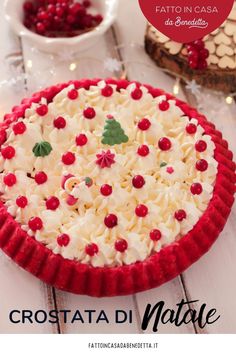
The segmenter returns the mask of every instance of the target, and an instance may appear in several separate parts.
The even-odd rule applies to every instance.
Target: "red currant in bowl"
[[[66,52],[73,49],[76,53],[79,51],[83,51],[93,46],[97,41],[108,29],[113,23],[116,17],[118,6],[118,0],[108,0],[110,1],[99,0],[83,1],[79,2],[76,0],[65,1],[57,0],[49,1],[27,0],[6,0],[5,7],[6,17],[13,31],[19,36],[29,39],[33,46],[40,50],[51,53],[59,53],[62,49]]]

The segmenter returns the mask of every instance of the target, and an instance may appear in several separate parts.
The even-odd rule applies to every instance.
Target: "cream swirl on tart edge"
[[[93,266],[113,266],[127,264],[145,260],[150,255],[188,233],[195,225],[206,209],[212,197],[218,166],[214,156],[215,144],[195,119],[189,119],[176,104],[174,100],[167,100],[166,96],[153,97],[144,86],[136,90],[136,84],[130,84],[127,89],[116,90],[116,85],[107,85],[103,80],[88,90],[81,88],[77,90],[72,85],[64,89],[48,104],[44,98],[39,104],[33,103],[22,118],[7,130],[7,140],[1,149],[0,166],[0,184],[1,199],[5,204],[8,211],[29,235],[33,236],[54,252],[68,259],[74,259]],[[119,123],[128,138],[128,142],[111,146],[102,144],[104,127],[109,117]],[[49,143],[52,149],[44,156],[37,157],[33,152],[35,145],[44,142]]]

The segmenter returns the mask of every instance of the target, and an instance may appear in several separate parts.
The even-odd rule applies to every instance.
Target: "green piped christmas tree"
[[[52,149],[52,147],[50,143],[45,141],[43,141],[39,143],[36,143],[33,149],[33,152],[36,157],[43,157],[47,156],[51,153]]]
[[[102,141],[103,144],[111,146],[129,142],[128,141],[128,135],[127,137],[119,122],[117,121],[112,117],[112,118],[107,119],[106,122],[104,129]]]

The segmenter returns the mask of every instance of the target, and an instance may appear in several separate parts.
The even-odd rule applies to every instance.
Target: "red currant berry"
[[[200,195],[202,193],[203,189],[201,184],[199,183],[194,183],[192,184],[190,189],[192,194],[195,195]]]
[[[20,135],[24,134],[24,133],[26,130],[26,126],[24,122],[19,122],[13,125],[13,130],[15,135]]]
[[[133,90],[131,94],[131,97],[135,100],[140,100],[142,98],[143,94],[142,90],[139,88],[137,88]]]
[[[139,121],[138,126],[139,129],[143,131],[145,131],[149,129],[151,125],[151,122],[148,120],[150,119],[144,118],[143,119]]]
[[[36,172],[35,178],[35,182],[39,185],[41,185],[47,182],[48,178],[46,174],[47,173],[42,172],[38,172],[37,174]]]
[[[141,145],[138,149],[137,151],[138,155],[143,156],[141,157],[146,157],[149,153],[150,151],[148,146],[146,145]]]
[[[204,58],[204,60],[200,60],[198,63],[198,69],[201,70],[205,70],[207,67],[207,62]]]
[[[137,206],[135,210],[136,215],[139,217],[146,217],[148,213],[148,209],[147,206],[146,206],[142,204],[141,204]]]
[[[198,49],[200,49],[204,48],[204,43],[202,39],[198,39],[200,40],[195,40],[193,43],[194,47]]]
[[[53,4],[49,4],[47,9],[50,14],[54,15],[56,12],[56,6]]]
[[[59,117],[55,119],[53,123],[55,128],[60,129],[64,129],[66,126],[66,121],[63,117]]]
[[[100,191],[103,196],[108,196],[112,194],[112,186],[108,185],[109,184],[105,184],[101,186]]]
[[[76,21],[76,17],[72,15],[68,15],[66,18],[66,20],[69,25],[73,25]]]
[[[36,109],[37,114],[40,116],[45,116],[48,112],[48,106],[44,104],[40,106]]]
[[[116,241],[115,244],[115,250],[119,252],[123,253],[127,250],[128,246],[128,244],[126,240],[124,239],[120,239]]]
[[[205,48],[204,48],[202,49],[201,49],[199,53],[199,57],[202,59],[207,59],[209,56],[209,50]]]
[[[103,20],[103,16],[100,14],[98,14],[94,16],[94,19],[97,24],[100,24]]]
[[[26,197],[24,196],[19,196],[16,200],[16,205],[20,208],[24,208],[28,205],[28,201]]]
[[[197,50],[192,48],[193,49],[189,50],[188,55],[189,57],[189,61],[192,60],[197,62],[199,58],[199,55]]]
[[[90,243],[92,244],[88,244],[85,248],[85,253],[91,257],[92,257],[98,253],[99,252],[99,248],[98,247],[95,243]]]
[[[197,126],[195,124],[191,123],[189,123],[186,127],[186,132],[189,134],[195,134],[197,130]]]
[[[46,11],[42,11],[38,13],[37,17],[40,21],[44,21],[48,19],[48,13]]]
[[[62,234],[57,237],[57,242],[60,247],[64,247],[68,246],[68,245],[70,241],[70,236],[67,234]]]
[[[57,6],[55,11],[57,16],[60,17],[62,17],[63,16],[65,12],[63,8],[58,6]]]
[[[76,159],[75,154],[71,152],[66,152],[68,153],[63,154],[62,158],[62,162],[66,165],[70,165],[74,164],[74,163]]]
[[[16,174],[11,173],[7,173],[9,174],[5,175],[3,181],[6,186],[11,187],[15,185],[17,181],[17,179],[15,175]]]
[[[76,139],[76,145],[81,147],[87,144],[88,140],[86,135],[85,134],[81,134],[77,136]]]
[[[83,113],[84,117],[88,119],[92,119],[95,118],[96,114],[95,110],[93,109],[95,108],[89,107],[85,109]]]
[[[43,223],[41,219],[42,218],[37,217],[33,217],[29,220],[28,225],[30,229],[31,230],[35,232],[41,230],[43,227]]]
[[[197,161],[196,164],[196,169],[199,171],[203,172],[207,170],[208,168],[208,162],[206,160],[202,159],[201,159]]]
[[[144,180],[143,176],[139,175],[137,175],[133,177],[132,182],[133,186],[138,189],[141,189],[145,184],[145,178]]]
[[[161,102],[160,102],[158,106],[161,111],[167,111],[169,109],[170,105],[168,101],[164,100]]]
[[[79,95],[77,90],[75,89],[73,89],[69,91],[67,95],[70,100],[74,100],[78,98],[78,94]]]
[[[175,219],[180,222],[184,220],[185,218],[186,220],[187,215],[185,211],[181,209],[177,211],[176,210],[174,217],[175,215]]]
[[[111,86],[107,85],[101,90],[101,94],[105,97],[109,97],[112,96],[113,92],[113,88]]]
[[[1,153],[3,158],[6,159],[10,160],[11,159],[15,156],[15,151],[14,147],[10,146],[8,146],[6,147],[1,149]]]
[[[171,149],[172,144],[170,140],[168,138],[164,137],[160,139],[158,143],[159,148],[163,151],[167,151]]]
[[[45,24],[41,22],[37,22],[39,23],[36,23],[36,32],[40,34],[45,34],[46,30]]]
[[[49,198],[46,201],[46,206],[48,210],[53,210],[53,211],[57,209],[59,207],[60,203],[59,199],[57,197],[53,196]]]
[[[89,0],[84,0],[83,3],[82,3],[85,8],[89,8],[91,5],[91,1]]]
[[[116,215],[112,214],[108,214],[105,218],[104,220],[104,224],[109,228],[115,228],[113,227],[117,226],[118,222],[118,219]]]
[[[206,142],[202,140],[198,140],[195,145],[195,147],[196,151],[200,152],[204,152],[207,148],[207,144]]]
[[[161,230],[155,229],[153,229],[150,233],[149,235],[151,240],[154,241],[159,241],[161,239],[162,235],[160,231]]]
[[[189,59],[189,65],[191,69],[197,69],[198,65],[198,61],[194,59]]]
[[[25,12],[30,13],[34,12],[34,6],[32,2],[30,1],[25,1],[24,5],[23,3],[23,8]]]

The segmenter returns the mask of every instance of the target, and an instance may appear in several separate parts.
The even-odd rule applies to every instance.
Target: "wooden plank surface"
[[[234,207],[234,211],[222,235],[210,252],[181,276],[159,288],[132,296],[118,297],[111,299],[94,299],[84,296],[78,296],[59,291],[46,286],[5,259],[4,256],[0,257],[0,277],[5,290],[0,292],[0,297],[4,312],[3,321],[0,322],[0,332],[26,332],[33,333],[37,332],[50,333],[139,333],[141,320],[147,303],[155,304],[157,301],[164,300],[168,308],[176,308],[176,304],[182,299],[187,300],[199,300],[199,304],[206,302],[208,307],[215,307],[222,317],[213,325],[205,328],[204,333],[236,333],[235,299],[236,285],[236,269],[235,265],[236,243],[235,233],[236,227],[236,211]],[[23,54],[24,67],[27,74],[27,88],[29,92],[34,91],[38,87],[73,78],[107,76],[113,74],[104,70],[104,60],[110,56],[123,62],[123,69],[130,79],[139,80],[162,88],[172,92],[175,81],[156,67],[143,50],[143,39],[146,22],[138,6],[138,0],[127,1],[120,0],[118,19],[112,29],[107,32],[91,50],[71,56],[66,62],[64,52],[57,56],[49,56],[31,48],[26,41],[21,42],[9,32],[7,24],[2,18],[0,24],[3,41],[1,42],[0,53],[1,61],[5,60],[7,55]],[[118,309],[127,311],[132,310],[134,318],[132,324],[127,323],[118,325],[104,323],[99,325],[86,323],[64,324],[61,316],[59,326],[45,325],[11,326],[6,316],[11,308],[27,308],[33,309],[68,309],[73,312],[80,308],[81,312],[86,309],[105,310],[112,322],[114,317],[114,311]],[[227,116],[212,115],[210,104],[208,112],[216,125],[221,130],[230,143],[231,149],[236,152],[235,130],[236,126],[236,105],[227,106],[223,101],[227,112]],[[199,328],[192,325],[177,327],[168,324],[159,326],[159,333],[191,333],[202,332]],[[191,96],[186,97],[181,89],[178,97],[191,100]],[[5,71],[0,70],[1,80],[4,80]],[[3,110],[11,104],[9,100]],[[212,103],[216,98],[212,95]]]
[[[0,333],[56,333],[57,329],[55,326],[49,325],[32,324],[28,322],[25,324],[12,324],[9,320],[9,312],[13,310],[20,310],[24,309],[34,311],[41,309],[47,311],[53,301],[51,297],[46,297],[46,285],[18,267],[11,261],[0,251],[0,275],[1,285],[0,296],[1,306],[0,329]],[[1,40],[0,47],[0,61],[1,65],[0,70],[0,81],[8,80],[10,73],[7,69],[8,68],[7,63],[12,58],[18,57],[21,53],[20,43],[19,39],[12,34],[2,16],[0,23]],[[1,116],[5,113],[15,104],[14,100],[18,100],[21,98],[22,92],[13,92],[11,87],[8,88],[10,89],[0,88],[1,102],[0,112]],[[0,11],[3,15],[3,2],[0,2]]]

